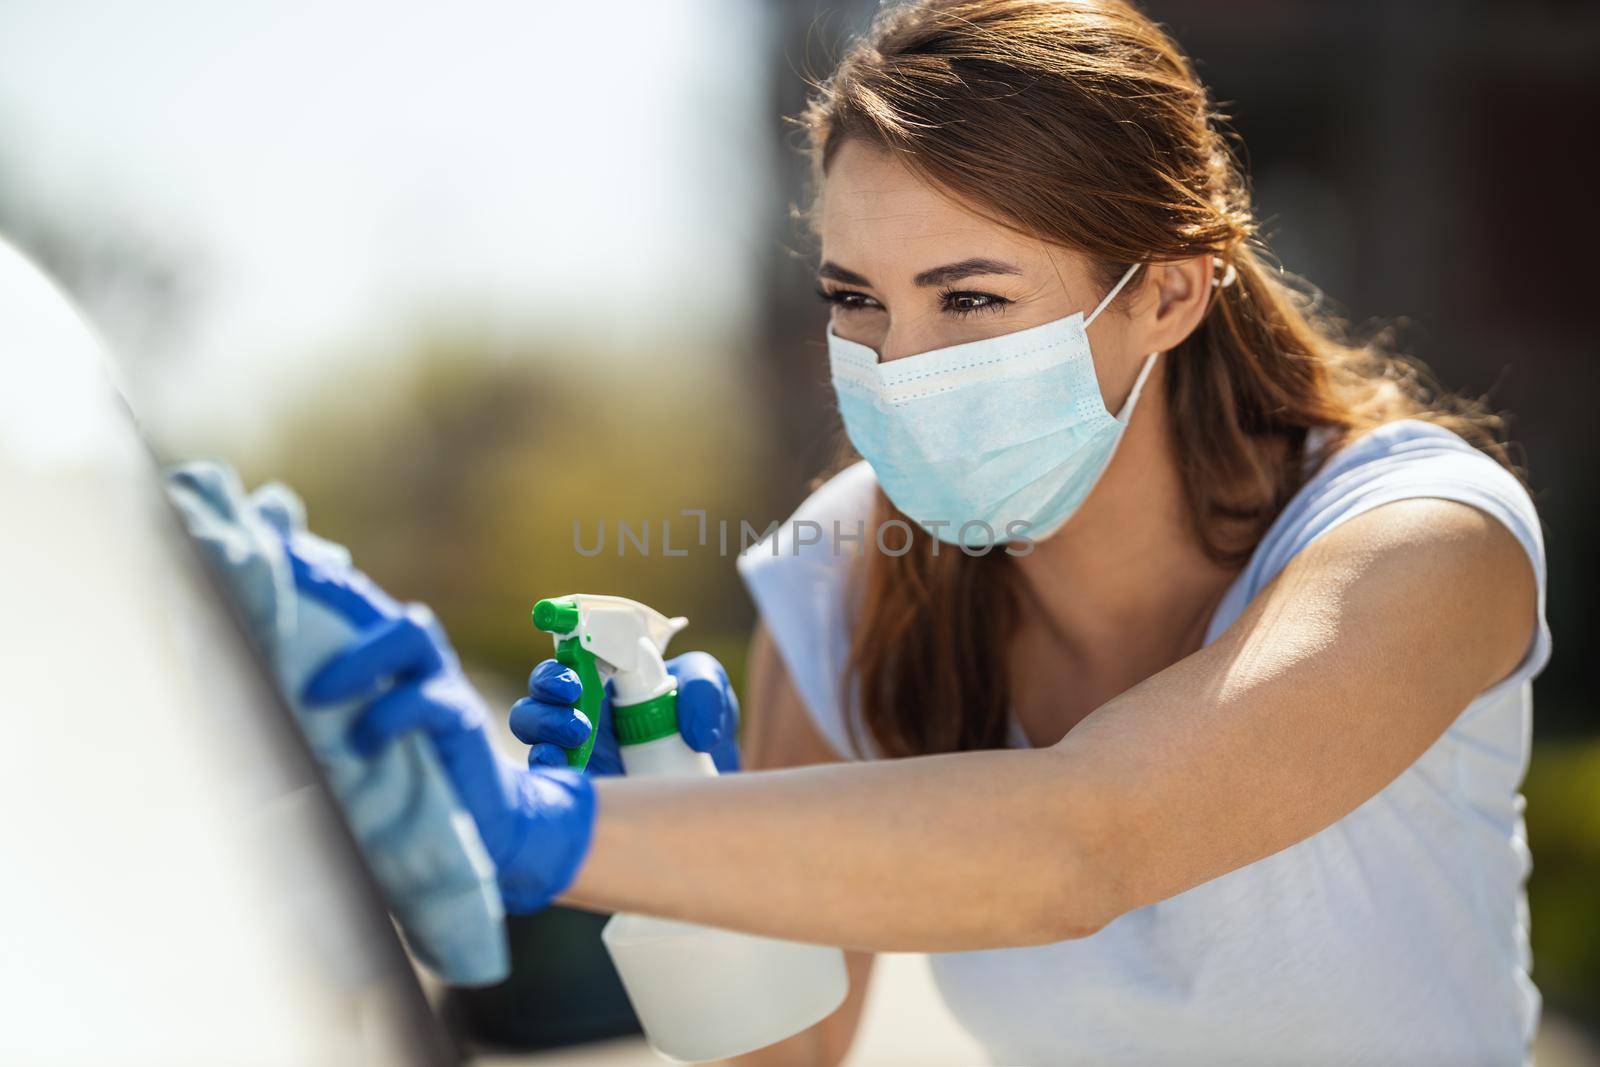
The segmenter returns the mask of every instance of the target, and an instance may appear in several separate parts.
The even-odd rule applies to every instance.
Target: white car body
[[[111,383],[101,345],[67,299],[14,249],[0,241],[0,706],[0,802],[0,1062],[11,1064],[335,1064],[437,1062],[453,1059],[315,770],[161,491],[158,468]]]

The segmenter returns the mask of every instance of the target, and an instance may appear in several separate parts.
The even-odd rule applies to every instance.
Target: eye
[[[818,297],[827,303],[841,310],[848,311],[881,310],[882,306],[878,301],[864,293],[855,290],[835,289],[820,286],[817,290]]]
[[[958,317],[963,317],[978,313],[998,311],[1011,303],[1009,299],[988,293],[972,291],[943,290],[939,295],[943,310]]]
[[[994,294],[976,291],[943,290],[938,295],[942,310],[958,317],[980,313],[998,311],[1011,303],[1009,299]],[[816,292],[819,298],[833,306],[846,311],[860,311],[883,310],[883,305],[874,298],[860,291],[819,287]]]

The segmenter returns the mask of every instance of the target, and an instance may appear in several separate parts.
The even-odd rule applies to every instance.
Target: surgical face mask
[[[831,375],[847,434],[895,506],[943,542],[979,549],[1011,541],[1042,539],[1058,530],[1083,503],[1110,461],[1158,354],[1149,355],[1126,402],[1115,417],[1108,411],[1097,379],[1086,330],[1139,269],[1135,263],[1087,317],[1081,312],[1025,330],[879,363],[875,350],[828,332]]]

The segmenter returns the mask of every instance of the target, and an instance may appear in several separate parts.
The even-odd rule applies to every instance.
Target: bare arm
[[[749,770],[765,770],[837,762],[839,757],[814,726],[764,626],[757,626],[749,654],[748,717],[741,747]],[[824,1020],[789,1039],[733,1060],[740,1067],[793,1067],[797,1065],[834,1065],[843,1060],[856,1034],[874,958],[870,952],[848,951],[846,957],[850,989],[843,1004]]]
[[[704,782],[601,782],[600,815],[589,859],[567,897],[577,904],[656,913],[785,937],[878,950],[955,950],[1041,943],[1090,933],[1121,913],[1171,895],[1271,854],[1323,829],[1375,794],[1425,751],[1472,698],[1513,669],[1530,641],[1536,590],[1526,555],[1505,527],[1467,505],[1430,499],[1388,504],[1341,526],[1302,552],[1218,641],[1102,706],[1051,749],[983,752],[753,773]]]

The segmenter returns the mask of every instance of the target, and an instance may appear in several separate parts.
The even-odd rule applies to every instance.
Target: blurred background
[[[739,681],[752,610],[732,567],[742,521],[758,531],[790,512],[837,445],[809,241],[789,213],[806,195],[790,114],[877,5],[863,0],[631,0],[593,8],[468,0],[445,6],[383,2],[0,0],[0,226],[74,292],[113,343],[132,406],[163,456],[227,458],[253,482],[284,479],[306,498],[313,528],[343,543],[385,588],[434,606],[484,689],[508,705],[550,645],[527,618],[536,598],[573,591],[623,593],[693,620],[686,643],[718,654]],[[1593,431],[1597,344],[1585,265],[1598,236],[1592,192],[1600,117],[1600,7],[1583,1],[1146,2],[1188,50],[1243,139],[1272,248],[1357,323],[1397,323],[1401,342],[1446,383],[1509,411],[1546,524],[1554,659],[1537,683],[1536,754],[1527,784],[1535,977],[1546,997],[1551,1061],[1580,1062],[1600,1023],[1600,731],[1592,702],[1596,596],[1600,435]],[[451,1017],[482,1042],[513,1050],[623,1033],[632,1023],[597,947],[593,917],[557,912],[519,924],[519,971],[504,988],[447,997]],[[622,523],[652,546],[619,548]]]

